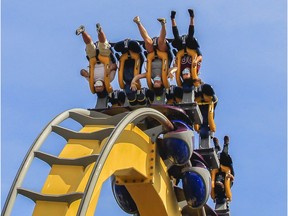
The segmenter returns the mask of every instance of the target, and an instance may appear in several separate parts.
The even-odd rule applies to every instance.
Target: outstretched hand
[[[174,74],[173,73],[169,73],[168,76],[168,78],[172,81],[174,78]]]
[[[137,83],[136,82],[132,82],[130,88],[132,91],[136,91],[137,89]]]

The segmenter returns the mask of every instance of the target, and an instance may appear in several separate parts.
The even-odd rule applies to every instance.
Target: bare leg
[[[90,35],[85,31],[83,33],[82,31],[82,35],[83,41],[86,43],[84,44],[89,44],[93,41]]]
[[[161,29],[160,34],[158,41],[158,46],[159,50],[164,52],[167,51],[168,47],[167,49],[166,36],[166,21],[167,20],[163,19],[158,20],[160,19],[157,20],[160,21],[161,25]]]
[[[151,38],[148,34],[147,30],[145,28],[141,23],[139,18],[139,16],[137,20],[137,17],[135,17],[133,21],[136,23],[142,38],[143,38],[145,45],[146,49],[148,53],[153,52],[153,42]]]
[[[89,44],[93,41],[90,35],[85,31],[85,27],[83,25],[79,26],[76,30],[76,35],[80,35],[81,33],[84,42],[85,44]]]
[[[175,19],[171,19],[172,25],[172,27],[177,26],[176,21]]]
[[[104,43],[106,40],[106,36],[103,30],[101,29],[103,28],[101,28],[98,33],[98,39],[100,43]]]

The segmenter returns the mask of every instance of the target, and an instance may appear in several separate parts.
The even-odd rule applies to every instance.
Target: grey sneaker
[[[80,25],[76,30],[76,35],[79,35],[85,31],[85,27],[82,25]]]
[[[102,31],[102,27],[101,27],[100,23],[97,23],[96,25],[96,29],[98,34]]]
[[[229,138],[230,137],[226,135],[225,137],[224,135],[224,144],[227,145],[228,145],[230,140]]]
[[[214,137],[213,140],[213,141],[215,148],[216,152],[220,151],[221,149],[221,147],[220,147],[218,138]]]
[[[133,21],[138,24],[140,23],[140,18],[141,17],[137,16],[135,17],[134,17]]]
[[[162,24],[165,24],[166,23],[166,19],[164,18],[160,18],[156,19]]]

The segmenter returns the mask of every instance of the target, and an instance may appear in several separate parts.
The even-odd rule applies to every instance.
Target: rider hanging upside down
[[[173,32],[174,39],[172,42],[172,46],[176,48],[178,52],[174,66],[174,67],[178,67],[183,83],[183,87],[195,85],[196,87],[200,83],[195,83],[198,77],[199,72],[202,60],[202,54],[199,48],[199,44],[194,36],[194,13],[192,9],[188,9],[190,16],[190,22],[189,26],[188,35],[180,36],[175,19],[176,11],[171,11],[172,32]],[[192,74],[192,79],[186,79],[183,77],[183,73],[184,69]],[[192,57],[193,54],[193,59]]]
[[[209,84],[203,83],[199,78],[200,86],[196,88],[195,93],[195,101],[199,106],[203,120],[202,124],[200,125],[194,125],[196,132],[197,130],[200,134],[201,139],[206,139],[210,136],[215,132],[216,132],[216,125],[214,121],[215,111],[216,106],[218,101],[218,99],[212,86]]]
[[[167,44],[166,35],[166,18],[160,18],[156,19],[161,23],[161,29],[159,37],[151,38],[145,28],[140,21],[139,16],[136,16],[133,20],[137,25],[140,33],[144,41],[145,48],[148,52],[147,59],[147,64],[146,73],[140,74],[133,78],[131,85],[131,89],[136,90],[139,79],[143,78],[147,78],[148,87],[153,90],[156,96],[164,94],[164,88],[163,71],[165,71],[165,77],[167,77],[167,69],[163,70],[164,66],[168,68],[169,62],[162,59],[166,57],[160,56],[164,53],[166,56],[169,48]],[[150,56],[153,55],[151,63]],[[168,64],[165,66],[162,64]],[[149,70],[152,73],[148,73]],[[154,97],[154,95],[149,95]]]
[[[141,73],[141,70],[144,59],[140,43],[138,41],[127,39],[116,43],[114,46],[114,50],[122,54],[118,57],[119,61],[118,79],[120,88],[124,90],[125,93],[128,100],[129,104],[133,106],[138,104],[143,105],[146,103],[146,99],[144,95],[141,90],[141,82],[137,83],[137,88],[133,89],[131,87],[131,83],[133,78],[137,75]]]
[[[212,198],[214,199],[217,204],[221,204],[225,203],[227,198],[230,202],[232,198],[232,194],[230,188],[232,187],[234,179],[235,173],[234,174],[233,162],[228,150],[229,144],[229,140],[230,140],[228,136],[224,136],[224,143],[222,152],[219,155],[220,164],[220,168],[219,169],[215,169],[211,171],[212,175],[212,180],[214,184],[211,186],[213,187],[211,193]],[[218,139],[214,136],[213,140],[216,152],[216,153],[220,152],[221,148]]]
[[[98,54],[105,57],[110,57],[111,53],[111,47],[106,38],[106,36],[99,23],[95,25],[97,30],[98,36],[98,42],[94,43],[91,36],[85,31],[85,28],[82,24],[76,31],[76,35],[82,35],[83,40],[86,45],[86,49],[85,49],[88,60],[92,58],[98,58]],[[110,60],[109,64],[109,68],[106,72],[105,69],[105,65],[99,61],[95,64],[94,73],[94,89],[98,96],[99,97],[105,97],[107,96],[107,92],[105,87],[105,83],[104,81],[106,76],[108,75],[110,83],[111,82],[112,82],[115,76],[116,71],[117,67],[116,63]],[[79,73],[89,81],[90,76],[88,71],[84,69],[82,69]],[[107,74],[104,73],[109,73]]]

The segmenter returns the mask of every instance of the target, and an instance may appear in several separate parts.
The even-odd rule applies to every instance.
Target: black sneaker
[[[188,9],[188,11],[190,15],[190,17],[194,17],[194,13],[193,9]]]
[[[171,17],[170,15],[171,19],[175,19],[176,11],[171,11]]]
[[[213,144],[214,142],[215,149],[217,152],[221,150],[221,147],[220,147],[218,138],[214,137],[213,140]]]
[[[82,25],[80,25],[76,30],[76,35],[79,35],[85,31],[85,27]]]
[[[224,145],[228,145],[230,140],[229,137],[230,136],[224,136]]]

